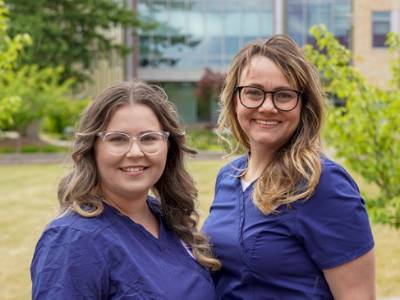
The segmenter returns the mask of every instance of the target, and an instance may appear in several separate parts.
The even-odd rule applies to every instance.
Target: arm
[[[370,250],[370,251],[354,260],[339,266],[329,269],[323,270],[326,279],[333,295],[336,300],[345,300],[349,299],[354,300],[372,300],[376,299],[375,292],[375,257],[374,250]]]
[[[299,236],[309,255],[323,273],[331,291],[335,298],[340,300],[349,299],[355,300],[360,299],[375,299],[375,291],[374,242],[364,201],[361,197],[356,183],[344,169],[328,160],[324,165],[319,184],[313,197],[306,201],[298,214],[298,228]]]

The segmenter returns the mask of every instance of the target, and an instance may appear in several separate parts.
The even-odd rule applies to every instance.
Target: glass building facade
[[[345,45],[351,48],[352,25],[351,19],[352,13],[352,0],[251,0],[247,1],[229,0],[136,0],[138,13],[148,21],[152,21],[158,24],[154,29],[139,32],[140,55],[138,61],[138,73],[140,78],[162,84],[170,94],[185,122],[191,123],[199,121],[199,115],[196,109],[195,82],[199,80],[207,67],[215,71],[224,72],[239,49],[249,41],[258,38],[267,38],[276,33],[286,33],[296,40],[298,44],[302,45],[313,42],[308,32],[312,25],[323,23]]]
[[[302,45],[313,42],[308,32],[310,27],[314,25],[323,24],[329,29],[342,44],[349,48],[351,47],[352,23],[352,4],[351,0],[286,0],[286,16],[285,20],[287,31],[286,33],[292,37],[298,44]]]
[[[155,0],[139,0],[138,9],[140,15],[145,16],[147,20],[154,21],[160,24],[155,30],[141,33],[140,38],[141,51],[140,56],[140,67],[177,68],[181,69],[227,66],[236,52],[247,42],[257,37],[267,37],[273,34],[273,0],[256,0],[248,1],[226,0],[221,1],[211,0],[169,0],[165,1]]]

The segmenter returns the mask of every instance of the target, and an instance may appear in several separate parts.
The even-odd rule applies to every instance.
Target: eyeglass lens
[[[256,108],[261,106],[268,93],[272,94],[274,104],[278,109],[283,110],[290,110],[294,109],[297,104],[298,98],[298,92],[291,90],[279,90],[265,93],[263,90],[255,87],[243,87],[240,91],[240,99],[243,105],[249,108]]]
[[[109,151],[113,154],[120,155],[128,152],[131,146],[131,140],[134,139],[138,144],[140,148],[143,152],[152,154],[156,153],[161,150],[166,137],[162,132],[153,132],[145,133],[136,137],[131,137],[127,134],[115,132],[116,133],[107,133],[103,139]]]

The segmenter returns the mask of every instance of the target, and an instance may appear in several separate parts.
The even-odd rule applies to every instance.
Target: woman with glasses
[[[218,299],[308,299],[374,299],[374,243],[364,202],[354,181],[345,170],[322,153],[320,137],[324,107],[324,99],[318,75],[314,69],[305,59],[301,50],[288,36],[276,35],[265,41],[256,41],[246,46],[236,55],[226,77],[226,83],[221,95],[221,114],[219,120],[219,130],[223,133],[229,132],[245,154],[229,163],[221,169],[216,180],[215,197],[208,217],[203,228],[208,235],[216,256],[222,262],[222,268],[214,276]]]
[[[216,270],[221,265],[212,255],[206,238],[197,229],[198,216],[194,208],[194,201],[197,195],[192,178],[184,168],[184,155],[195,153],[185,145],[184,134],[177,121],[177,114],[166,95],[160,88],[140,82],[114,84],[99,95],[83,114],[73,147],[73,168],[60,182],[58,192],[61,214],[47,226],[37,245],[31,267],[33,299],[202,299],[215,299],[215,290],[208,270]],[[151,190],[156,197],[149,196]]]

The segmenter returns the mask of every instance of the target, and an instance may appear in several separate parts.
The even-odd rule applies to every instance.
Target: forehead
[[[157,130],[162,130],[161,125],[155,113],[149,106],[139,103],[134,103],[132,104],[127,104],[116,108],[112,114],[110,119],[106,127],[106,131],[113,131],[132,132],[137,133],[146,131]]]
[[[252,57],[248,60],[247,64],[242,67],[239,71],[238,76],[238,81],[239,85],[244,85],[244,81],[257,83],[261,81],[260,85],[266,84],[265,81],[269,81],[269,84],[276,85],[285,86],[298,89],[298,83],[296,79],[296,74],[292,74],[289,70],[291,70],[289,65],[283,67],[272,59],[266,56],[260,54]]]
[[[252,57],[249,61],[242,69],[240,72],[238,80],[240,85],[255,84],[266,86],[275,85],[290,86],[290,85],[286,77],[281,70],[281,69],[274,61],[267,57],[259,55]]]

